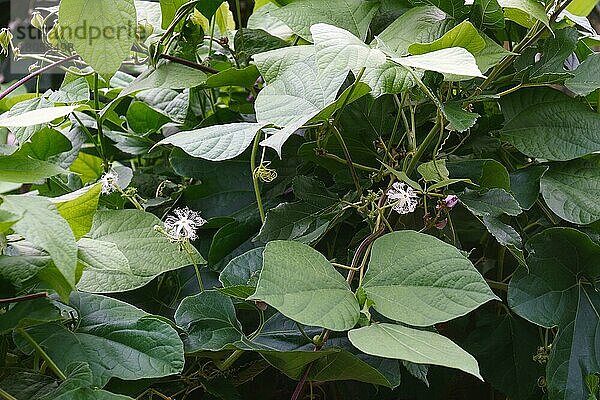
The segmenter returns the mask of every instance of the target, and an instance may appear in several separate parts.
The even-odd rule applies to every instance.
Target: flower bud
[[[39,30],[43,30],[44,23],[44,19],[40,13],[36,11],[32,13],[31,24],[31,25],[37,29]]]
[[[0,55],[4,54],[8,55],[10,49],[11,43],[13,36],[11,32],[6,28],[4,28],[0,30]]]

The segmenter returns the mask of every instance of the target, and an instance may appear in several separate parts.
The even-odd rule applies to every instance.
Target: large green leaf
[[[250,299],[263,301],[272,306],[289,318],[306,325],[319,326],[336,331],[341,331],[350,329],[357,323],[359,316],[358,302],[347,283],[324,256],[308,246],[301,243],[288,241],[275,241],[268,243],[263,254],[263,268],[261,272],[256,292]]]
[[[600,150],[600,115],[578,100],[573,99],[559,91],[546,88],[523,89],[500,100],[506,122],[501,132],[501,138],[515,146],[519,150],[528,156],[557,161],[567,161]]]
[[[334,70],[320,71],[315,64],[313,55],[309,53],[310,58],[298,61],[278,74],[276,79],[266,86],[257,97],[255,105],[257,121],[262,124],[272,124],[282,128],[260,143],[264,146],[273,147],[280,155],[282,147],[286,140],[297,130],[331,104],[335,102],[337,94],[347,75]],[[259,69],[264,70],[259,65]]]
[[[600,247],[582,232],[568,228],[551,228],[533,237],[527,244],[529,252],[527,259],[528,272],[525,268],[517,269],[509,285],[508,299],[510,307],[524,318],[536,324],[549,328],[558,326],[559,331],[554,341],[547,366],[546,382],[550,400],[587,399],[587,390],[583,381],[586,376],[600,371],[600,345],[597,338],[600,327],[600,295],[593,288],[600,277],[598,262],[600,255]]]
[[[48,298],[39,298],[28,301],[16,303],[2,315],[2,319],[0,319],[0,334],[6,334],[15,329],[19,329],[62,319],[60,312],[56,304]]]
[[[540,189],[540,179],[548,169],[548,167],[544,165],[534,166],[520,169],[510,173],[510,188],[514,197],[518,201],[521,208],[528,211],[535,203],[539,197]]]
[[[417,326],[428,326],[464,315],[486,302],[497,298],[487,285],[481,275],[467,258],[462,255],[458,249],[432,236],[411,231],[400,231],[385,235],[375,241],[373,245],[369,266],[363,282],[363,287],[368,296],[374,303],[373,308],[385,316],[394,320]]]
[[[30,242],[48,252],[66,284],[71,288],[75,286],[77,258],[77,248],[74,235],[68,223],[59,213],[55,205],[45,198],[32,196],[12,196],[2,196],[3,202],[0,208],[18,215],[23,215],[21,219],[13,225],[13,230],[24,237]]]
[[[415,84],[410,72],[403,67],[388,61],[384,52],[376,48],[372,48],[348,31],[326,24],[315,24],[310,28],[315,45],[315,53],[317,66],[321,71],[331,70],[338,71],[343,74],[351,70],[356,77],[364,67],[364,71],[360,80],[370,86],[373,97],[377,97],[387,93],[397,93],[407,90]]]
[[[450,18],[442,11],[436,7],[430,6],[413,7],[407,11],[398,18],[383,31],[376,39],[374,43],[380,42],[384,48],[388,49],[395,54],[402,55],[408,54],[408,49],[411,44],[416,43],[424,43],[431,42],[439,38],[449,29],[453,26],[454,21]]]
[[[505,15],[507,19],[511,19],[520,24],[528,27],[532,25],[535,20],[540,21],[549,26],[549,20],[545,10],[544,5],[536,0],[498,0],[499,5],[505,9]]]
[[[159,0],[162,18],[161,19],[161,25],[162,29],[167,29],[173,20],[179,8],[183,5],[189,1],[187,0]]]
[[[433,332],[418,330],[400,325],[381,323],[353,330],[347,334],[353,345],[365,353],[381,357],[405,360],[419,364],[438,365],[462,370],[482,380],[477,362],[474,357],[462,349],[448,338]]]
[[[52,163],[18,155],[11,155],[9,156],[0,157],[0,181],[19,183],[32,183],[63,173],[68,172]]]
[[[190,155],[196,157],[203,158],[212,161],[220,161],[237,157],[248,148],[259,130],[264,127],[264,124],[239,122],[241,123],[236,123],[221,125],[215,125],[194,130],[181,132],[164,139],[157,144],[172,144],[180,148]]]
[[[188,297],[182,301],[175,314],[175,322],[185,330],[187,334],[184,338],[185,351],[191,353],[202,351],[216,351],[223,350],[226,346],[241,340],[243,334],[241,325],[237,319],[233,302],[229,297],[216,291],[205,291],[197,295]]]
[[[489,28],[493,30],[503,29],[505,25],[503,12],[497,0],[474,0],[471,10],[470,20],[478,29]]]
[[[263,262],[262,254],[264,250],[263,246],[248,251],[232,259],[221,272],[219,276],[219,280],[223,287],[220,291],[230,296],[244,299],[250,296],[254,293]]]
[[[51,202],[55,204],[57,209],[61,215],[69,224],[77,240],[89,232],[92,226],[94,215],[97,210],[102,184],[95,184],[81,189],[66,195],[50,199]]]
[[[154,226],[162,224],[156,216],[149,213],[137,210],[105,210],[96,212],[89,237],[97,242],[87,242],[88,247],[92,246],[98,251],[99,247],[107,247],[102,242],[113,243],[129,262],[129,268],[121,264],[121,268],[106,268],[107,261],[100,259],[94,264],[94,268],[85,269],[78,285],[79,289],[86,291],[104,293],[130,290],[143,286],[162,273],[180,268],[192,264],[192,261],[185,251],[180,251],[178,245],[174,243],[170,243],[169,239],[154,230]],[[206,263],[193,248],[193,255],[198,263]],[[87,263],[91,263],[91,256]]]
[[[59,118],[63,117],[73,112],[78,106],[59,106],[55,107],[42,108],[29,111],[16,115],[0,119],[0,126],[7,127],[30,127],[47,123]]]
[[[137,23],[136,9],[133,0],[65,0],[60,2],[59,15],[59,21],[62,39],[73,44],[74,49],[82,58],[89,65],[97,72],[104,77],[111,77],[120,67],[122,63],[129,55],[135,39]],[[81,35],[82,26],[86,34]]]
[[[183,89],[195,87],[204,84],[207,78],[206,74],[198,70],[177,63],[169,62],[161,62],[154,68],[149,68],[141,74],[119,94],[119,98],[128,95],[136,93],[143,90],[160,88],[173,89]]]
[[[542,177],[540,183],[543,198],[552,211],[565,220],[577,224],[590,224],[600,219],[600,205],[598,201],[600,194],[600,161],[597,157],[591,160],[575,160],[564,163],[552,163],[550,168]]]
[[[484,49],[486,45],[485,41],[478,32],[476,28],[468,21],[464,21],[457,25],[447,32],[440,38],[428,43],[415,43],[409,46],[408,51],[412,54],[422,54],[437,50],[454,47],[461,47],[467,50],[474,55],[478,53]]]
[[[474,56],[467,50],[461,47],[450,47],[441,49],[418,55],[401,57],[391,57],[391,61],[405,67],[409,67],[438,72],[444,74],[448,80],[456,80],[469,79],[475,77],[484,77],[477,64]]]
[[[600,69],[600,53],[594,53],[587,57],[577,68],[573,73],[573,76],[565,81],[565,86],[572,91],[581,96],[585,96],[600,88],[600,74],[597,73]]]
[[[350,32],[354,35],[364,40],[366,36],[369,25],[376,12],[380,2],[376,0],[331,0],[326,2],[309,0],[297,0],[292,3],[269,13],[271,15],[282,21],[292,29],[297,34],[303,38],[310,41],[312,40],[310,29],[311,26],[318,23],[325,23],[337,26]]]
[[[71,305],[77,310],[78,322],[73,332],[59,324],[46,324],[27,329],[27,331],[40,345],[63,372],[68,365],[74,362],[83,362],[88,363],[93,375],[93,386],[103,387],[112,377],[129,380],[160,377],[176,374],[182,371],[184,364],[183,345],[176,330],[166,322],[126,303],[104,296],[80,293],[74,293],[71,297]]]

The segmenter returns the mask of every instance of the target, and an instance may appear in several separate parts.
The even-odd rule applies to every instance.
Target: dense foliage
[[[37,63],[29,76],[11,86],[3,84],[0,101],[0,399],[50,399],[437,399],[592,400],[600,397],[600,157],[600,55],[592,50],[600,39],[586,18],[595,1],[473,0],[298,0],[258,1],[246,22],[239,2],[203,1],[62,0],[59,7],[35,11],[32,20],[49,48],[44,55],[26,54],[7,29],[0,32],[0,44],[7,55]],[[24,85],[57,68],[64,70],[64,82],[55,90],[27,92]],[[99,35],[76,35],[82,25]]]

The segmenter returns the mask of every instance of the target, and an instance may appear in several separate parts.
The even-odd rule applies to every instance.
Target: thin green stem
[[[193,246],[187,241],[183,243],[183,247],[186,252],[190,258],[194,267],[197,280],[199,287],[200,292],[204,292],[204,286],[196,259],[193,254],[194,253],[190,250],[189,246]]]
[[[262,201],[259,182],[258,181],[259,178],[256,173],[257,166],[256,164],[258,152],[262,134],[262,130],[259,130],[256,135],[254,141],[252,150],[250,164],[251,162],[251,171],[252,175],[253,183],[257,204],[258,209],[260,214],[261,222],[264,223],[265,219],[265,213]]]
[[[235,350],[227,359],[218,365],[218,368],[222,371],[226,370],[236,361],[243,355],[244,351],[242,350]]]
[[[50,368],[56,375],[59,379],[63,381],[67,379],[67,377],[41,347],[23,328],[16,330],[35,350],[45,361]]]
[[[243,49],[245,48],[244,41],[243,22],[241,12],[240,0],[235,0],[236,6],[236,10],[238,22],[238,29],[240,33],[240,40],[241,48]]]
[[[341,134],[335,125],[331,125],[332,130],[342,148],[348,164],[353,181],[359,195],[362,194],[362,188],[353,162],[348,148]]]
[[[5,400],[17,400],[16,398],[8,393],[2,389],[0,387],[0,397]]]
[[[427,149],[432,142],[438,134],[441,124],[438,117],[438,120],[422,142],[418,147],[414,155],[411,160],[406,169],[406,174],[410,176],[410,175],[414,170],[416,168],[417,164],[425,153]]]
[[[348,162],[347,161],[336,155],[331,153],[324,152],[320,152],[319,151],[318,156],[324,157],[338,162],[346,164]],[[379,172],[379,170],[378,169],[353,162],[353,165],[356,169],[361,170],[368,172]]]
[[[102,119],[100,115],[99,87],[99,74],[94,72],[94,96],[95,114],[97,126],[98,137],[98,141],[101,154],[100,154],[103,161],[104,172],[109,172],[110,168],[109,162],[106,157],[105,140],[104,136]]]

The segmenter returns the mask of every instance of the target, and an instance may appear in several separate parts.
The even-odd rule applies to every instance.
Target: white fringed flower
[[[102,185],[101,194],[107,195],[115,192],[118,188],[118,174],[114,170],[110,170],[110,171],[104,174],[100,179]]]
[[[197,230],[207,222],[200,215],[200,213],[192,210],[187,207],[183,208],[174,209],[174,214],[167,217],[164,223],[164,227],[172,242],[182,242],[187,240],[192,241],[197,239]]]
[[[387,191],[388,201],[392,205],[392,209],[400,214],[406,214],[414,212],[418,204],[418,194],[411,187],[404,183],[395,182],[389,190]]]

